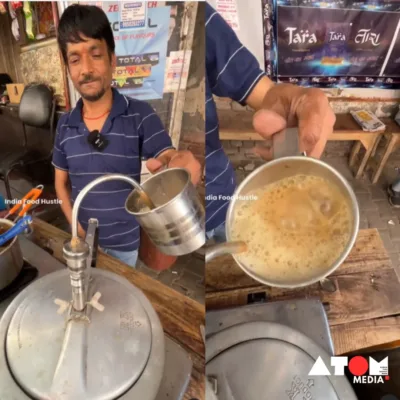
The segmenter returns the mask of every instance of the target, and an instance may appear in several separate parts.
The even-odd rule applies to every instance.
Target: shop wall
[[[62,71],[62,65],[59,53],[56,39],[50,39],[44,46],[40,46],[27,51],[25,51],[20,54],[21,64],[20,66],[24,83],[36,82],[37,83],[45,83],[53,88],[57,97],[57,102],[60,107],[65,107],[64,82]]]
[[[19,47],[12,35],[10,27],[11,22],[8,14],[0,14],[0,73],[7,73],[11,78],[15,82],[22,82],[22,78],[23,79],[20,67],[19,51]]]

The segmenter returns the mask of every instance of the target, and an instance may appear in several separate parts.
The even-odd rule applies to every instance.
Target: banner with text
[[[345,2],[341,0],[323,3],[310,0],[263,0],[264,26],[265,67],[273,79],[283,82],[290,82],[308,86],[337,87],[396,87],[400,82],[400,43],[398,36],[400,15],[392,4],[379,8],[376,1],[373,8],[368,2]],[[273,32],[269,27],[274,26]]]
[[[152,2],[103,2],[102,8],[106,13],[113,29],[116,46],[116,52],[117,64],[115,73],[113,77],[113,85],[123,94],[142,100],[163,99],[165,71],[170,19],[170,7],[152,7]]]

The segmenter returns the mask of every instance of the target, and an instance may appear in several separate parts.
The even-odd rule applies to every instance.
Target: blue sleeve
[[[160,155],[164,151],[168,149],[174,149],[170,136],[166,131],[160,119],[154,109],[148,103],[143,103],[143,110],[140,122],[138,126],[139,135],[141,139],[141,156],[145,158],[145,159],[154,158]]]
[[[211,87],[212,93],[220,97],[228,97],[245,106],[247,98],[251,91],[257,83],[265,74],[260,68],[257,60],[254,56],[239,40],[236,34],[218,12],[216,12],[206,1],[206,71],[209,83]]]
[[[60,169],[66,171],[68,171],[68,164],[67,160],[66,155],[63,150],[62,143],[62,137],[61,133],[63,122],[61,122],[65,119],[61,117],[58,122],[57,127],[54,146],[53,148],[53,152],[52,163],[55,168]]]

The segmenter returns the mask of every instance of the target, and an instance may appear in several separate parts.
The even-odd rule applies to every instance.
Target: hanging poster
[[[400,81],[400,34],[398,34],[395,41],[393,45],[393,48],[388,58],[385,66],[383,72],[383,76],[388,77],[396,78],[397,76],[397,81]]]
[[[368,87],[393,88],[400,83],[400,68],[400,46],[399,39],[400,15],[398,2],[382,1],[346,1],[340,0],[325,2],[310,0],[263,0],[265,67],[270,72],[272,79],[283,82],[289,82],[307,86],[332,87]]]
[[[170,7],[148,7],[150,3],[146,4],[146,12],[147,19],[145,28],[120,29],[121,21],[121,16],[120,7],[125,3],[117,2],[103,2],[103,9],[106,13],[113,30],[116,47],[116,54],[117,62],[116,69],[113,79],[113,86],[117,88],[123,94],[142,100],[163,99],[164,84],[170,15]],[[128,4],[139,3],[144,2],[134,2]]]
[[[172,51],[168,58],[166,70],[166,78],[164,92],[175,92],[179,90],[185,90],[187,85],[188,76],[190,64],[191,54],[191,49],[186,51]]]

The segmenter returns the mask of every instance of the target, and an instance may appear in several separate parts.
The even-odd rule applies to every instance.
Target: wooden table
[[[206,265],[206,306],[207,310],[239,306],[248,304],[248,295],[266,295],[268,301],[281,300],[289,300],[314,297],[322,301],[326,308],[335,350],[337,355],[379,347],[387,343],[398,341],[400,336],[400,284],[379,234],[376,229],[360,230],[355,246],[351,253],[344,263],[334,273],[330,278],[334,281],[337,290],[332,293],[325,291],[317,284],[301,289],[285,289],[268,287],[254,280],[243,272],[237,265],[231,256],[224,256],[214,260]]]
[[[337,114],[333,133],[328,140],[333,141],[355,141],[351,153],[349,160],[349,165],[354,171],[355,176],[357,179],[362,176],[368,161],[378,145],[384,131],[374,132],[364,132],[358,124],[350,114]],[[265,139],[255,132],[252,125],[252,121],[253,113],[241,111],[236,112],[224,110],[218,110],[220,140],[231,140],[244,141],[248,140],[255,141],[264,141]],[[355,166],[361,146],[365,147],[365,152],[357,168]],[[390,119],[380,118],[384,124],[390,123]]]
[[[122,275],[138,288],[142,290],[150,301],[157,312],[165,332],[170,338],[180,345],[189,353],[193,363],[193,369],[189,387],[185,395],[184,400],[196,399],[204,400],[204,350],[204,345],[200,329],[205,322],[205,309],[203,305],[177,292],[161,283],[113,258],[99,251],[96,267]],[[52,252],[55,258],[64,263],[62,252],[64,242],[70,235],[47,223],[38,219],[34,219],[33,226],[33,241],[41,247]]]

